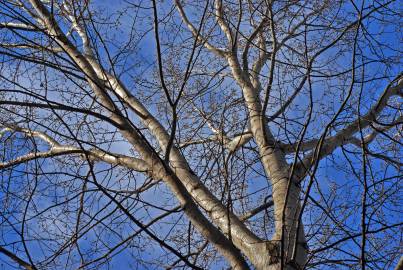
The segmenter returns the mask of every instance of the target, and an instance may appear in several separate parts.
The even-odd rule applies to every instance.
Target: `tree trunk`
[[[262,258],[261,265],[258,265],[257,269],[281,269],[281,261],[285,265],[289,265],[285,269],[297,269],[303,267],[306,261],[306,242],[302,224],[299,226],[298,243],[295,258],[295,262],[291,262],[294,244],[297,236],[297,222],[300,210],[299,197],[301,190],[296,178],[290,179],[290,167],[285,158],[285,154],[278,146],[264,118],[265,113],[262,108],[261,102],[259,96],[259,89],[255,89],[250,81],[248,76],[244,74],[235,55],[228,56],[228,62],[232,70],[234,77],[242,89],[246,104],[249,114],[251,130],[255,141],[258,147],[264,169],[270,180],[272,187],[272,194],[274,205],[275,233],[271,243],[277,243],[277,248],[268,247],[268,254],[261,254]],[[283,259],[281,259],[281,247],[283,244]],[[287,207],[284,206],[287,199]],[[284,231],[284,238],[282,236]]]

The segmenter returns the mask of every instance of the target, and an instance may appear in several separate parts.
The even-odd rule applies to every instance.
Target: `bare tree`
[[[390,269],[398,265],[402,248],[402,204],[401,197],[403,76],[401,72],[401,15],[399,1],[345,1],[237,0],[170,1],[4,0],[0,2],[0,161],[1,179],[0,258],[3,269],[253,269]]]

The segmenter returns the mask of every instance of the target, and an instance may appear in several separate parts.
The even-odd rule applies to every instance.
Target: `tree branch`
[[[15,30],[33,31],[40,31],[39,29],[31,25],[29,25],[21,23],[5,22],[1,22],[0,25],[0,29],[5,28]]]
[[[0,247],[0,253],[2,253],[11,259],[22,267],[26,269],[27,270],[37,270],[37,268],[33,265],[32,265],[27,262],[23,260],[19,257],[13,253],[9,251],[1,246]]]
[[[357,139],[352,136],[359,131],[359,122],[362,129],[366,128],[376,121],[377,117],[387,105],[389,98],[393,96],[399,96],[403,97],[403,81],[401,76],[392,81],[385,89],[383,93],[376,103],[376,104],[372,106],[368,113],[362,116],[354,121],[346,127],[338,132],[336,135],[326,138],[323,143],[322,150],[318,158],[321,159],[332,153],[337,148],[348,143],[358,144]],[[304,158],[302,162],[298,165],[298,169],[306,170],[303,168],[309,168],[309,165],[314,155],[316,155],[315,151],[312,151],[309,155]],[[316,139],[305,143],[306,149],[317,146],[320,141]],[[379,132],[375,131],[364,138],[366,143],[370,143],[376,136]],[[400,123],[402,117],[399,117],[395,124]],[[394,126],[392,125],[382,128],[386,130]],[[397,81],[398,81],[397,85],[391,86]],[[359,144],[361,148],[361,140]]]
[[[194,38],[198,38],[198,41],[202,43],[206,48],[217,55],[224,58],[227,53],[227,51],[225,50],[219,49],[210,44],[207,39],[200,34],[198,36],[198,31],[197,30],[192,23],[191,23],[186,15],[182,5],[179,0],[175,0],[175,4],[180,15],[182,19],[192,33],[194,37]]]
[[[4,169],[10,167],[39,158],[46,158],[72,154],[87,155],[94,160],[100,160],[109,164],[122,166],[141,172],[145,172],[149,171],[149,166],[143,160],[136,158],[118,154],[112,154],[96,148],[88,150],[84,150],[78,147],[62,145],[47,134],[43,132],[35,131],[15,126],[9,126],[0,131],[0,136],[8,131],[16,131],[21,132],[30,137],[37,137],[48,143],[50,148],[48,151],[40,152],[32,152],[7,162],[0,163],[0,169]]]

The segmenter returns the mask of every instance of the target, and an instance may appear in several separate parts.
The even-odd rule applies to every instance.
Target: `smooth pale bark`
[[[256,249],[272,249],[271,245],[261,240],[246,227],[244,223],[240,221],[238,217],[228,210],[206,187],[192,171],[187,162],[177,147],[173,146],[169,155],[170,166],[176,176],[184,186],[193,199],[206,211],[214,224],[216,225],[227,235],[231,234],[231,238],[235,246],[245,253],[252,263],[260,264],[260,257],[256,257]],[[165,129],[133,95],[132,95],[118,79],[110,74],[105,73],[101,66],[92,59],[88,60],[99,77],[106,81],[109,88],[113,91],[129,106],[139,115],[141,121],[156,138],[163,152],[165,151],[169,141],[170,136]]]
[[[256,250],[269,250],[273,249],[271,243],[264,242],[246,227],[244,223],[224,206],[206,187],[192,171],[187,162],[177,147],[173,146],[169,155],[170,166],[175,175],[193,199],[207,212],[213,223],[219,227],[224,234],[231,235],[231,239],[234,245],[241,250],[254,265],[261,265],[261,257],[256,255]],[[105,85],[123,100],[139,117],[142,122],[154,136],[157,140],[164,153],[166,149],[171,135],[164,128],[143,105],[143,104],[126,89],[123,83],[114,76],[106,72],[90,54],[87,54],[86,59],[90,65],[84,69],[92,68],[99,79],[105,82]],[[230,149],[236,149],[237,145],[234,145],[235,141],[231,141],[229,145]],[[249,139],[240,137],[235,143],[245,143],[242,141]],[[152,165],[162,161],[153,160]],[[84,31],[80,30],[81,35],[84,35]],[[136,145],[133,146],[141,153]],[[80,27],[76,24],[76,28]],[[141,154],[147,156],[148,154]]]
[[[296,182],[291,184],[288,193],[288,198],[287,207],[285,207],[285,198],[288,190],[289,174],[289,166],[285,159],[285,153],[281,151],[273,137],[266,123],[262,118],[264,114],[259,96],[260,84],[257,77],[253,77],[253,83],[248,75],[242,70],[236,55],[236,51],[226,51],[218,50],[210,44],[205,43],[205,47],[217,55],[226,59],[231,69],[234,78],[242,90],[249,116],[249,120],[253,137],[258,147],[264,169],[269,178],[272,185],[272,195],[274,204],[275,228],[275,234],[272,240],[274,241],[269,241],[270,249],[256,250],[254,255],[260,259],[252,262],[257,269],[280,269],[279,242],[282,237],[283,225],[285,226],[284,247],[290,246],[285,251],[286,255],[285,262],[291,258],[293,245],[296,234],[296,223],[295,218],[299,216],[299,211],[300,207],[299,202],[300,187],[297,184],[296,178],[292,180]],[[305,264],[307,257],[306,242],[303,230],[303,224],[300,227],[299,239],[297,247],[296,260],[296,264],[300,266]],[[229,27],[223,18],[223,14],[221,1],[217,0],[215,2],[216,17],[218,24],[223,32],[227,37],[229,43],[234,44]],[[196,29],[189,21],[180,3],[175,1],[182,18],[194,35]],[[259,70],[259,63],[254,68]],[[267,59],[268,55],[264,55],[262,58]]]
[[[258,94],[258,89],[255,89],[248,76],[243,72],[235,55],[228,55],[228,62],[234,77],[242,89],[249,115],[251,130],[255,141],[258,146],[262,164],[270,180],[272,187],[272,196],[274,204],[275,233],[272,239],[275,242],[280,243],[284,225],[284,233],[285,261],[291,260],[293,245],[296,235],[296,217],[298,217],[300,208],[299,201],[300,188],[295,178],[292,179],[293,182],[289,185],[289,170],[290,168],[285,159],[285,154],[277,145],[266,123],[262,118],[262,106]],[[306,242],[303,230],[303,226],[300,226],[300,230],[297,248],[296,264],[301,267],[306,263],[307,257]],[[262,258],[265,257],[262,261],[262,265],[257,266],[260,269],[280,269],[279,252],[275,254],[261,254]],[[287,205],[285,208],[285,202],[288,186],[290,186],[288,193]],[[292,266],[286,266],[292,269]]]
[[[192,223],[201,234],[207,238],[228,261],[234,269],[249,269],[249,268],[238,249],[215,227],[211,223],[201,212],[193,200],[194,199],[202,206],[217,224],[223,226],[223,231],[228,231],[228,224],[226,216],[227,210],[207,189],[189,169],[183,160],[173,160],[175,170],[171,170],[131,124],[121,114],[103,88],[104,84],[103,77],[99,78],[100,73],[105,74],[99,66],[95,65],[94,61],[90,61],[80,53],[77,49],[67,38],[56,23],[54,19],[40,1],[32,0],[30,2],[40,16],[39,22],[46,28],[49,35],[53,37],[85,74],[89,85],[93,90],[100,103],[111,113],[111,119],[120,125],[120,132],[133,146],[143,158],[150,168],[150,173],[156,178],[162,179],[172,191],[182,206],[184,211]],[[230,216],[234,221],[231,225],[231,229],[234,227],[239,229],[233,234],[244,238],[238,238],[237,247],[241,249],[245,246],[249,248],[252,244],[254,248],[258,240],[238,219],[237,223],[235,215]],[[142,119],[144,123],[152,125],[151,130],[154,134],[159,134],[164,132],[162,127],[146,110],[143,106],[139,106],[140,111],[135,111]],[[111,85],[116,86],[116,91],[124,91],[117,87],[122,85],[113,77],[108,76],[107,80],[111,80]],[[137,100],[137,104],[141,104]],[[247,232],[242,232],[246,229]]]
[[[289,193],[289,202],[283,212],[288,183],[288,173],[289,167],[285,159],[285,153],[281,152],[273,138],[265,122],[262,118],[262,106],[258,94],[260,89],[256,89],[260,84],[256,82],[257,76],[252,84],[248,74],[244,73],[241,68],[236,55],[236,47],[233,47],[233,51],[227,51],[219,50],[208,43],[203,43],[205,47],[217,55],[226,59],[231,69],[234,78],[242,90],[249,116],[249,120],[253,137],[259,148],[262,163],[272,185],[272,193],[275,211],[275,222],[276,232],[273,238],[274,241],[266,241],[268,248],[262,249],[256,249],[253,256],[257,258],[254,261],[250,258],[254,266],[258,269],[279,269],[279,244],[277,240],[281,239],[283,223],[282,218],[284,212],[285,216],[285,231],[290,232],[289,237],[285,237],[286,243],[292,242],[296,235],[295,230],[295,217],[299,215],[299,195],[300,191],[298,185],[291,185]],[[216,0],[215,5],[217,22],[231,45],[234,45],[236,41],[232,41],[232,34],[229,27],[223,18],[223,14],[221,1]],[[306,261],[306,246],[303,231],[301,234],[301,242],[305,244],[297,247],[304,247],[297,254],[296,260],[299,265],[304,265]],[[195,36],[196,29],[189,21],[179,1],[176,1],[176,5],[183,20]],[[287,258],[291,256],[292,252],[286,252]],[[259,70],[259,63],[255,69]],[[263,58],[267,58],[266,54]]]

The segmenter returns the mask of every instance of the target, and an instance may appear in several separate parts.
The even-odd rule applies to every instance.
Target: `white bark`
[[[155,152],[130,124],[121,116],[112,102],[101,87],[104,85],[103,80],[107,79],[111,89],[128,104],[159,141],[160,145],[164,150],[169,140],[169,136],[162,126],[135,97],[133,97],[115,77],[106,73],[94,59],[89,59],[82,55],[68,40],[45,8],[39,1],[31,0],[32,5],[40,16],[50,36],[56,39],[59,43],[87,76],[87,81],[100,101],[111,112],[111,118],[122,126],[121,133],[135,148],[151,169],[151,173],[155,178],[163,179],[177,198],[195,227],[226,257],[235,269],[247,269],[246,264],[237,250],[233,246],[203,215],[194,204],[193,199],[208,213],[214,223],[225,233],[229,231],[227,210],[201,182],[191,171],[186,161],[177,149],[173,148],[170,156],[171,168],[168,168]],[[253,255],[253,250],[260,241],[253,233],[248,230],[242,222],[230,212],[231,231],[234,236],[234,244],[244,252]]]

